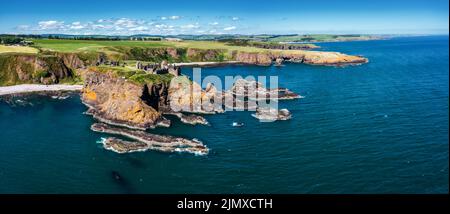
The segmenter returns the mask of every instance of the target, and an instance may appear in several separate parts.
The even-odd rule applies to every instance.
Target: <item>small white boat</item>
[[[233,121],[232,126],[237,127],[243,126],[245,124],[243,123],[238,122],[234,122]]]

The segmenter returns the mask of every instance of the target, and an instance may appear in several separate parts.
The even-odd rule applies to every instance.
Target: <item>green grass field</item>
[[[73,52],[82,51],[99,50],[104,49],[110,47],[147,47],[151,48],[152,47],[156,48],[161,47],[187,48],[208,49],[222,49],[230,51],[236,50],[240,51],[259,52],[266,51],[265,49],[249,47],[235,46],[229,46],[224,43],[220,42],[212,41],[183,41],[179,42],[165,41],[102,41],[80,40],[37,39],[33,41],[35,47],[40,48],[44,50],[48,50],[62,52]]]
[[[150,74],[142,70],[140,70],[136,69],[131,66],[123,67],[99,66],[92,66],[91,65],[90,70],[106,73],[104,72],[110,72],[114,74],[116,76],[120,78],[125,78],[137,84],[156,83],[164,83],[169,84],[171,79],[174,77],[172,74]]]
[[[280,36],[272,38],[271,38],[267,41],[274,42],[318,42],[335,41],[339,41],[360,40],[366,40],[371,39],[376,37],[365,35],[337,35],[319,34],[315,34],[313,35],[300,35],[284,36]]]

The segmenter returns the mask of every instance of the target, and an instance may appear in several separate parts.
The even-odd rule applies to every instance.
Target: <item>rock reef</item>
[[[91,130],[97,132],[118,135],[138,141],[136,142],[127,141],[115,138],[108,138],[103,143],[105,148],[121,153],[126,153],[139,151],[154,150],[166,152],[184,152],[202,155],[208,154],[209,150],[203,143],[197,140],[191,140],[183,138],[153,134],[142,131],[133,130],[115,127],[100,123],[96,123],[91,126]]]
[[[166,113],[164,114],[173,115],[179,118],[181,122],[185,123],[186,124],[196,125],[198,124],[205,125],[209,125],[208,121],[203,117],[202,116],[193,114],[187,115],[180,112],[169,112],[171,113]]]
[[[292,116],[290,112],[286,109],[281,109],[281,110],[270,108],[258,108],[255,114],[253,114],[251,115],[263,122],[272,122],[278,120],[287,120],[291,119]]]
[[[302,98],[301,96],[293,92],[286,88],[282,88],[268,89],[264,87],[261,83],[253,80],[237,79],[228,93],[230,93],[234,96],[243,97],[247,99],[258,100],[270,100],[268,99],[277,100],[284,100]]]

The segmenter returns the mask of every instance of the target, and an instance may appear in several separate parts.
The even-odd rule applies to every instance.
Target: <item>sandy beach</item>
[[[0,96],[3,95],[22,93],[38,92],[47,91],[77,91],[81,90],[83,86],[81,85],[64,85],[60,84],[56,85],[50,85],[30,84],[21,84],[23,85],[6,86],[0,87]]]

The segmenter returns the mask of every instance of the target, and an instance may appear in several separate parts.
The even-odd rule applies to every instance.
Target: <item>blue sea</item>
[[[370,62],[361,66],[331,67],[287,63],[284,67],[230,66],[201,69],[204,75],[278,76],[280,85],[306,97],[302,99],[279,102],[280,107],[289,109],[293,115],[292,120],[263,123],[252,117],[250,112],[227,112],[223,114],[205,116],[212,126],[194,126],[183,124],[174,118],[172,128],[159,128],[148,132],[167,134],[202,140],[212,151],[206,156],[197,156],[190,154],[170,154],[151,151],[126,154],[118,154],[104,149],[97,142],[108,135],[91,132],[90,125],[95,122],[90,116],[82,114],[87,108],[81,103],[78,93],[63,100],[37,95],[21,98],[30,104],[13,106],[0,101],[0,193],[449,193],[449,36],[432,36],[428,37],[409,37],[375,41],[320,43],[321,50],[335,51],[368,57]],[[234,128],[231,124],[235,121],[244,122],[244,126]],[[182,73],[191,74],[192,68],[183,68]],[[120,180],[114,179],[113,172],[122,176]]]

